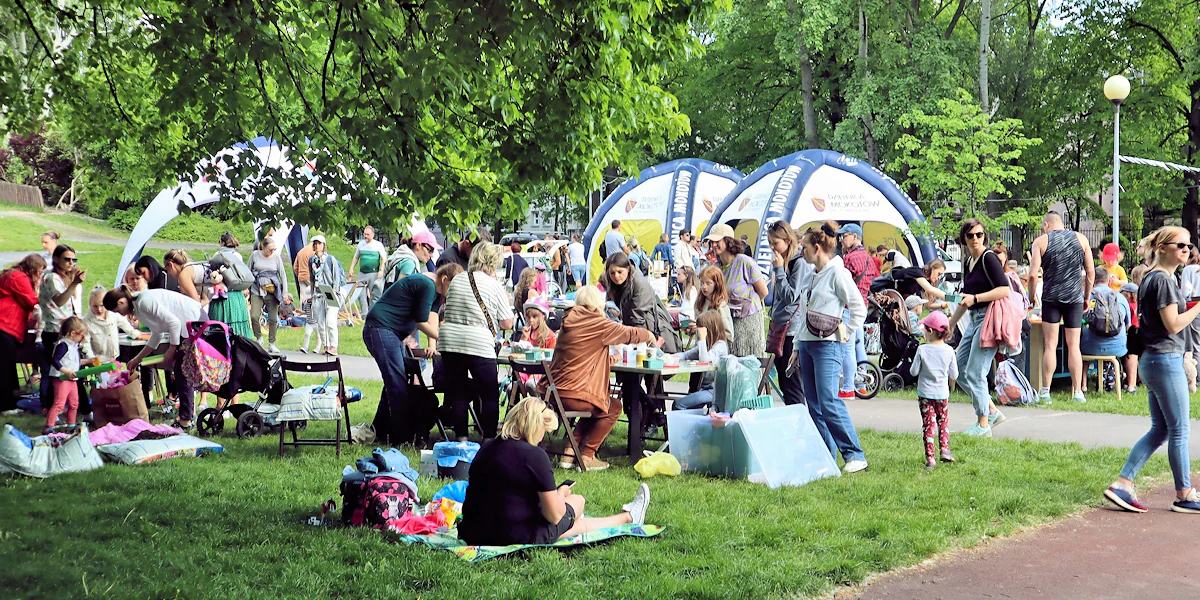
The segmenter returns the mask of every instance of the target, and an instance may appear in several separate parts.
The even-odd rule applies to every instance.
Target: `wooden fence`
[[[17,205],[26,206],[40,210],[44,208],[43,200],[40,188],[36,187],[10,183],[6,182],[0,182],[0,202]]]

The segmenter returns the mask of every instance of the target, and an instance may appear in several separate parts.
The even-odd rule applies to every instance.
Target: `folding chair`
[[[585,471],[583,463],[581,450],[572,430],[572,419],[590,418],[594,415],[589,411],[567,411],[563,405],[553,378],[550,367],[550,361],[543,360],[539,365],[528,365],[529,369],[528,374],[542,374],[546,379],[547,386],[543,399],[556,413],[561,425],[564,429],[567,442],[574,454],[573,466],[582,472]],[[551,451],[548,452],[557,456],[565,456],[565,447],[564,452],[560,453]],[[513,362],[514,373],[516,373],[517,363]],[[527,365],[521,365],[523,369]]]
[[[342,440],[342,422],[344,418],[346,428],[346,443],[351,445],[350,432],[350,421],[347,397],[340,357],[334,357],[330,360],[321,362],[298,362],[281,359],[280,364],[286,378],[287,372],[318,373],[327,373],[336,372],[338,380],[338,390],[337,394],[343,415],[343,419],[336,420],[336,434],[334,439],[299,439],[297,433],[297,421],[290,421],[280,424],[279,455],[283,457],[285,445],[296,447],[307,445],[334,445],[336,449],[336,454],[340,459],[340,447]],[[285,442],[284,435],[285,429],[290,430],[293,442]]]
[[[425,379],[424,374],[420,367],[420,359],[412,355],[412,349],[406,345],[404,351],[405,371],[409,379],[409,385],[420,389],[432,394],[436,393],[434,389]],[[436,414],[435,423],[443,440],[450,440],[447,436],[445,427],[440,416],[440,410]],[[428,434],[428,432],[424,432],[425,435],[420,436],[423,440]]]
[[[445,400],[445,390],[438,388],[433,380],[426,382],[424,375],[419,368],[419,359],[411,355],[411,348],[405,347],[405,365],[406,371],[419,385],[435,394],[442,394],[442,404],[437,413],[436,424],[443,439],[448,441],[451,439],[446,435],[447,428],[443,420],[443,414],[440,408],[446,407]],[[478,435],[482,436],[482,430],[475,403],[468,403],[467,407],[469,424]]]
[[[769,353],[759,357],[762,371],[758,391],[760,395],[768,395],[772,393],[772,388],[776,386],[770,376],[774,363],[775,355]],[[782,397],[781,391],[779,396]]]

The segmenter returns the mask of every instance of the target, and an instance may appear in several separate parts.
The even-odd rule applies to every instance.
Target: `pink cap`
[[[437,243],[436,239],[430,231],[426,230],[417,233],[412,236],[412,243],[419,243],[429,245],[438,251],[442,251],[443,247]]]
[[[523,308],[525,310],[532,308],[540,311],[547,316],[549,316],[551,311],[546,300],[539,296],[535,295],[524,303]]]
[[[933,311],[923,319],[920,322],[920,324],[932,330],[941,331],[945,331],[949,325],[947,316],[942,311]]]
[[[1117,261],[1120,251],[1118,244],[1111,242],[1103,246],[1102,256],[1102,260],[1107,261]]]

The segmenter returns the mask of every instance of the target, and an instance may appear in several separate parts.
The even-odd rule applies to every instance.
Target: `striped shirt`
[[[446,294],[444,320],[439,329],[438,351],[459,353],[487,358],[495,358],[495,336],[488,326],[488,322],[472,290],[468,273],[458,274],[451,283]],[[475,271],[474,276],[481,299],[486,306],[494,327],[498,328],[500,323],[514,318],[510,300],[503,286],[494,278],[481,271]]]

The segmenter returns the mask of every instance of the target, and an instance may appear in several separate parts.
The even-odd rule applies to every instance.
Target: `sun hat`
[[[1103,247],[1102,256],[1102,260],[1107,261],[1114,261],[1118,260],[1120,249],[1119,245],[1113,242],[1109,242]]]
[[[309,244],[310,246],[314,243],[318,241],[327,246],[326,238],[322,235],[314,235],[310,240]]]
[[[1139,290],[1139,286],[1136,284],[1131,282],[1123,284],[1119,291],[1123,293],[1130,293],[1137,294]]]
[[[918,323],[932,330],[941,331],[945,331],[949,325],[947,316],[942,311],[933,311]]]
[[[538,310],[548,317],[550,313],[550,309],[546,300],[539,296],[533,296],[523,304],[523,310],[527,310],[531,308]]]
[[[926,304],[928,301],[915,295],[909,295],[905,300],[906,307],[910,310],[919,306]]]
[[[863,234],[862,229],[858,224],[851,223],[843,225],[839,228],[839,234],[855,234],[861,239]]]
[[[718,241],[727,238],[737,238],[733,228],[729,225],[721,223],[723,224],[718,224],[712,225],[707,236],[704,237],[704,240],[711,241]]]
[[[432,247],[438,251],[442,251],[443,247],[437,242],[435,237],[430,231],[426,230],[417,233],[412,236],[412,243],[416,244],[418,243],[427,245]]]

